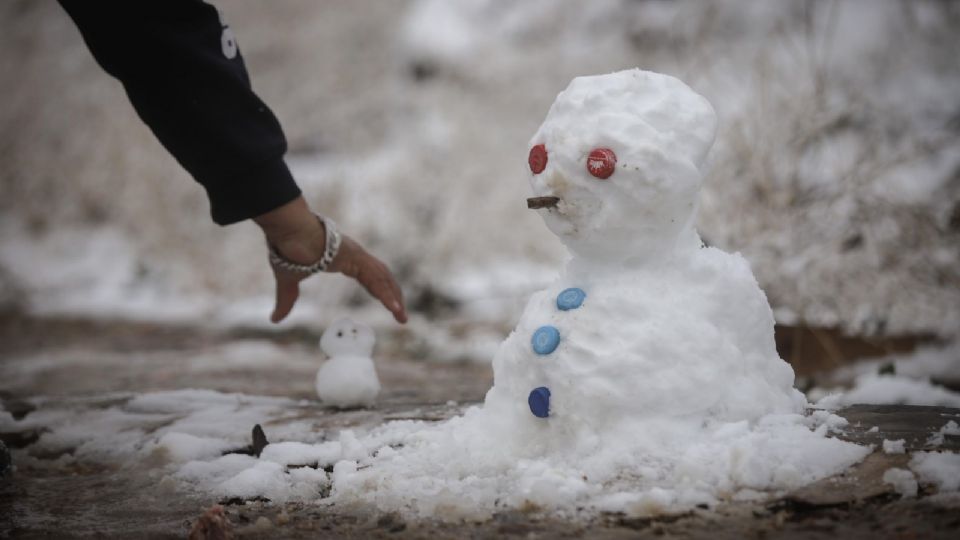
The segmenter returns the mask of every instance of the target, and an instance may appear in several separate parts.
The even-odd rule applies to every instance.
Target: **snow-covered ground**
[[[101,466],[125,475],[145,476],[166,497],[187,493],[209,500],[266,497],[278,505],[289,500],[346,512],[356,506],[400,511],[405,516],[484,518],[495,512],[518,508],[571,517],[618,509],[637,516],[679,511],[700,504],[717,505],[764,501],[838,472],[872,451],[889,455],[910,453],[884,474],[885,481],[904,496],[956,493],[957,455],[937,450],[956,446],[958,413],[943,415],[925,440],[905,442],[892,437],[875,448],[845,443],[833,437],[853,427],[828,410],[768,416],[756,421],[710,422],[702,426],[679,421],[648,422],[629,438],[646,444],[638,454],[620,455],[621,444],[598,448],[593,458],[567,459],[578,454],[574,447],[541,448],[534,443],[548,440],[536,429],[527,440],[531,445],[521,457],[504,449],[517,434],[488,435],[505,426],[503,416],[483,418],[483,410],[447,400],[479,400],[482,387],[465,393],[454,386],[462,379],[473,380],[475,365],[426,366],[420,361],[376,355],[385,395],[374,409],[331,413],[313,398],[312,377],[320,363],[317,345],[280,345],[260,340],[242,340],[181,350],[177,341],[159,351],[103,351],[46,343],[41,351],[9,355],[0,366],[0,395],[25,397],[36,409],[17,421],[11,412],[0,410],[0,433],[37,433],[37,441],[13,457],[25,470]],[[250,445],[250,427],[262,424],[271,442],[261,457],[221,453]],[[594,443],[578,436],[569,442],[583,449]],[[912,358],[901,357],[895,361],[907,373]],[[915,356],[928,363],[932,350]],[[444,379],[437,376],[441,368],[450,371]],[[224,390],[189,389],[191,385]],[[925,404],[920,391],[912,397]]]
[[[859,403],[920,405],[960,407],[960,394],[956,386],[960,378],[960,343],[955,341],[939,345],[922,347],[913,353],[896,355],[856,363],[836,370],[828,374],[820,387],[811,390],[808,397],[821,407],[832,409]],[[943,384],[950,384],[952,388],[947,388]]]
[[[315,402],[200,390],[177,390],[67,398],[44,398],[33,400],[38,409],[19,421],[0,410],[0,433],[43,429],[29,456],[58,455],[62,463],[101,464],[120,469],[149,469],[163,493],[192,492],[213,498],[268,498],[276,504],[298,500],[345,510],[354,505],[374,505],[381,511],[397,510],[409,517],[423,517],[484,519],[497,511],[518,507],[571,517],[603,511],[623,511],[636,516],[684,510],[698,504],[765,500],[840,471],[872,450],[825,436],[845,428],[845,420],[821,410],[809,416],[769,417],[759,423],[716,424],[697,436],[679,426],[661,425],[648,455],[633,467],[616,471],[618,460],[605,455],[592,462],[564,463],[499,455],[502,441],[472,438],[464,428],[480,411],[474,408],[446,423],[401,420],[385,423],[363,422],[348,430],[324,422]],[[944,494],[957,490],[960,467],[956,454],[935,452],[941,441],[929,440],[930,451],[913,453],[907,469],[883,475],[903,495],[915,495],[917,483]],[[261,456],[222,453],[248,446],[251,425],[263,424],[271,441]],[[655,451],[667,437],[681,443],[670,456]],[[960,435],[955,421],[944,423],[942,434]],[[21,465],[31,467],[33,457],[18,454]]]
[[[573,77],[636,66],[677,75],[714,103],[721,127],[705,187],[699,228],[710,243],[746,255],[782,322],[842,327],[857,333],[929,332],[952,337],[960,326],[956,171],[960,165],[956,102],[960,80],[954,57],[959,16],[955,3],[842,0],[819,2],[601,0],[597,2],[473,0],[453,3],[425,0],[415,2],[316,4],[288,3],[269,10],[249,1],[221,5],[236,31],[257,89],[282,119],[291,140],[291,163],[310,200],[393,265],[412,299],[428,291],[459,302],[458,316],[470,321],[498,321],[510,327],[525,296],[552,278],[565,253],[524,203],[526,142],[558,91]],[[202,192],[169,158],[131,111],[120,88],[97,68],[59,8],[47,4],[4,8],[4,48],[12,51],[2,81],[8,105],[0,111],[6,160],[0,250],[3,298],[38,312],[263,324],[272,293],[259,234],[248,224],[221,230],[209,223]],[[324,326],[330,312],[366,302],[351,283],[328,275],[311,281],[293,322]],[[361,314],[374,327],[389,321],[371,308]]]

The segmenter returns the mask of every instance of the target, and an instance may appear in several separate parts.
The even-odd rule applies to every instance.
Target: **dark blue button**
[[[528,404],[533,415],[540,418],[545,418],[549,416],[549,406],[551,391],[545,387],[538,387],[530,392],[528,399]]]
[[[557,296],[556,302],[558,309],[565,311],[579,308],[582,304],[586,296],[585,292],[581,288],[567,288]]]
[[[544,355],[552,353],[557,347],[560,341],[560,335],[558,330],[554,326],[546,325],[537,329],[533,335],[531,341],[533,349],[537,354]]]

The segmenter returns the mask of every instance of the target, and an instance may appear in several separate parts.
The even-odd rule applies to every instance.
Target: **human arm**
[[[252,218],[283,257],[296,262],[311,263],[320,258],[324,249],[323,227],[310,211],[283,158],[288,146],[277,118],[252,90],[243,59],[231,30],[225,25],[214,7],[199,0],[58,0],[75,22],[98,63],[122,83],[135,109],[163,145],[208,193],[213,221],[223,226]],[[339,253],[328,269],[354,278],[387,307],[399,322],[407,320],[400,291],[386,266],[348,237],[344,237]],[[277,304],[271,319],[277,323],[290,311],[299,294],[298,284],[305,276],[274,268],[277,288]]]

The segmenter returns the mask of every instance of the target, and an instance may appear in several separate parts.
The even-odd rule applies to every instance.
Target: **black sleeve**
[[[121,81],[136,111],[165,147],[206,190],[210,200],[213,220],[222,225],[248,219],[283,205],[301,194],[282,158],[288,146],[278,120],[252,90],[244,64],[231,31],[221,20],[216,8],[199,0],[58,0],[78,27],[84,40],[99,64],[109,73]]]

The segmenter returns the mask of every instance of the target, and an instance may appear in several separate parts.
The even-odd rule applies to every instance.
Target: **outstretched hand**
[[[374,297],[378,299],[393,315],[398,322],[404,323],[408,320],[403,304],[402,293],[392,274],[385,264],[369,253],[350,237],[343,236],[338,254],[329,267],[331,272],[338,272],[355,279]],[[276,301],[274,310],[270,320],[275,323],[282,321],[289,313],[299,296],[299,282],[309,276],[272,266],[276,282]],[[313,260],[318,260],[323,252],[322,248]],[[283,254],[283,248],[278,246],[278,250]]]
[[[301,197],[271,212],[255,218],[270,242],[284,258],[300,264],[312,264],[323,256],[326,237],[324,228],[311,212]],[[341,273],[358,281],[371,295],[379,300],[393,315],[398,322],[405,323],[407,319],[401,290],[388,267],[348,236],[342,235],[341,244],[337,255],[333,260],[328,271]],[[310,276],[300,273],[286,270],[272,265],[276,283],[276,302],[270,320],[275,323],[282,321],[292,309],[299,296],[299,283]]]

